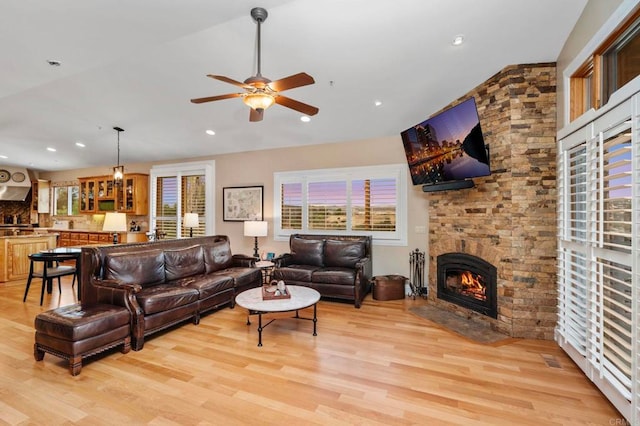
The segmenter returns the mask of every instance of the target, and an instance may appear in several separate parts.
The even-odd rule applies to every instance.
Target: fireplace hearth
[[[437,257],[437,298],[444,300],[493,318],[497,318],[497,270],[495,266],[478,257],[464,253],[445,253]]]

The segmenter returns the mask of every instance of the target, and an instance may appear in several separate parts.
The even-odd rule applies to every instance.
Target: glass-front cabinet
[[[80,213],[96,213],[96,195],[95,197],[96,182],[95,178],[79,178],[80,194]]]
[[[144,215],[148,214],[148,175],[144,174],[134,174],[125,174],[122,184],[118,184],[114,181],[112,176],[104,176],[79,178],[80,186],[80,212],[89,214],[96,213],[102,213],[110,211],[116,211],[138,215]]]

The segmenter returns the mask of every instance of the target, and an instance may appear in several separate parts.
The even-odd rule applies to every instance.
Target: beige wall
[[[243,226],[241,222],[223,222],[222,217],[222,187],[233,186],[264,185],[264,200],[265,220],[269,221],[269,237],[259,239],[260,250],[272,251],[278,254],[288,251],[288,242],[274,241],[272,232],[273,228],[273,173],[283,171],[393,164],[406,164],[401,139],[399,135],[391,137],[340,143],[257,151],[198,158],[176,160],[175,162],[215,160],[216,176],[216,217],[215,232],[230,236],[233,253],[253,253],[253,238],[243,237]],[[427,227],[428,195],[422,192],[421,187],[413,187],[407,172],[408,200],[408,245],[403,247],[375,245],[373,249],[373,257],[374,275],[389,274],[401,274],[409,277],[409,253],[417,248],[421,251],[426,251],[428,238],[426,233],[415,233],[415,226]],[[54,181],[66,181],[85,176],[110,174],[111,168],[105,167],[59,172],[41,173],[42,178]],[[149,173],[152,164],[125,164],[126,172]]]
[[[559,129],[565,126],[566,111],[565,99],[568,88],[566,83],[563,78],[563,74],[568,65],[575,59],[603,25],[625,0],[589,0],[578,21],[569,36],[558,57],[557,62],[557,125]]]

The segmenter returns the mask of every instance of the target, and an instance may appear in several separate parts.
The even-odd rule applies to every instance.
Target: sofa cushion
[[[315,240],[293,237],[290,243],[291,264],[316,266],[320,267],[323,266],[323,256],[324,240]]]
[[[202,246],[198,245],[185,248],[174,250],[165,250],[164,255],[166,279],[168,281],[176,280],[187,277],[204,273],[205,267]]]
[[[199,293],[197,289],[183,286],[179,286],[172,284],[161,284],[144,288],[139,292],[135,294],[138,303],[146,315],[167,311],[177,307],[183,306],[196,301],[199,299]]]
[[[315,283],[332,284],[349,286],[353,286],[355,283],[356,273],[355,269],[335,267],[319,269],[313,272],[310,280]]]
[[[232,256],[230,247],[230,243],[228,240],[224,240],[202,246],[204,255],[205,269],[205,273],[209,274],[209,273],[221,270],[230,267],[232,263]]]
[[[333,240],[326,240],[324,248],[324,263],[326,266],[333,267],[354,268],[356,263],[365,256],[365,243],[361,241]]]
[[[233,278],[234,287],[238,288],[246,286],[252,283],[262,283],[262,273],[259,268],[237,267],[231,267],[215,272],[214,275],[216,275]]]
[[[188,287],[197,289],[200,294],[199,298],[202,300],[219,293],[225,290],[232,289],[234,285],[234,280],[228,276],[213,274],[207,274],[194,277],[185,285]]]
[[[150,250],[127,253],[119,253],[105,256],[103,275],[104,279],[117,281],[128,284],[140,284],[143,288],[165,282],[165,272],[164,255],[161,250]]]
[[[287,267],[276,268],[272,274],[272,279],[277,281],[282,280],[286,283],[295,281],[304,282],[312,282],[312,275],[315,271],[320,269],[320,267],[308,265],[291,265]]]

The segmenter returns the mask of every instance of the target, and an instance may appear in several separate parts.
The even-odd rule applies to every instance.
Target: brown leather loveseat
[[[206,236],[186,239],[166,240],[136,244],[83,247],[81,261],[82,305],[105,304],[127,307],[131,314],[131,337],[133,350],[141,350],[146,336],[188,319],[198,324],[202,313],[225,305],[234,306],[235,295],[245,290],[262,284],[261,270],[255,267],[255,258],[242,255],[232,255],[228,236]]]
[[[370,290],[370,283],[372,276],[372,259],[371,255],[372,241],[372,236],[347,236],[292,234],[289,240],[291,251],[275,259],[276,266],[272,274],[272,280],[282,280],[289,285],[301,285],[316,289],[323,297],[353,301],[356,308],[360,308],[362,301]]]

